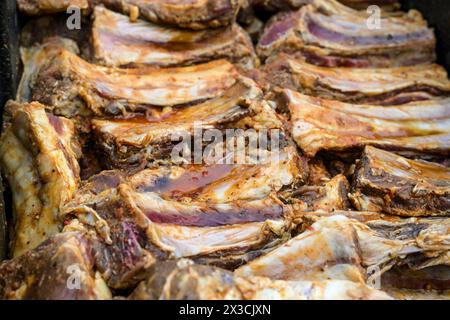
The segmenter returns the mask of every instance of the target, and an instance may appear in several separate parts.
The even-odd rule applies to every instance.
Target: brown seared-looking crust
[[[346,210],[352,208],[347,195],[350,188],[349,183],[344,175],[340,174],[334,177],[327,182],[319,185],[309,185],[301,186],[292,191],[286,192],[285,197],[291,200],[294,210],[309,211],[316,211],[321,210],[325,211]]]
[[[59,12],[65,12],[68,8],[72,6],[77,7],[81,9],[87,9],[89,6],[89,0],[17,0],[17,4],[20,11],[28,15],[40,15]]]
[[[332,176],[330,172],[328,170],[323,160],[319,158],[313,158],[308,160],[308,169],[309,173],[307,183],[305,184],[310,185],[321,185],[326,182],[331,181],[330,180]]]
[[[135,166],[139,167],[144,166],[148,162],[170,162],[174,159],[173,154],[174,148],[180,144],[179,139],[192,138],[196,130],[214,129],[225,134],[224,128],[234,128],[247,127],[272,129],[282,127],[275,113],[262,98],[262,93],[250,79],[239,77],[236,83],[228,89],[220,96],[195,105],[164,110],[160,113],[154,112],[152,118],[146,117],[139,117],[122,120],[92,119],[92,128],[96,143],[105,160],[105,164],[112,168],[125,168]]]
[[[435,38],[432,29],[428,28],[427,23],[418,12],[412,11],[406,14],[382,17],[380,21],[380,28],[369,28],[367,15],[350,9],[336,3],[329,8],[330,4],[318,2],[304,7],[296,12],[282,13],[273,17],[266,27],[258,43],[257,51],[261,58],[265,59],[277,52],[295,53],[304,58],[310,63],[328,67],[394,67],[430,63],[435,60]]]
[[[149,21],[156,23],[160,23],[177,26],[182,28],[197,29],[215,28],[231,24],[237,16],[241,1],[237,0],[156,0],[152,1],[142,0],[93,0],[94,4],[102,4],[108,8],[130,15],[130,17],[137,16]]]
[[[225,28],[196,31],[180,29],[157,25],[141,20],[132,23],[128,17],[111,11],[103,7],[95,7],[92,35],[94,59],[98,62],[110,66],[136,66],[143,65],[166,66],[178,66],[195,64],[223,58],[247,68],[258,66],[259,62],[250,39],[243,29],[236,22]]]
[[[433,154],[448,157],[450,149],[450,134],[449,121],[450,99],[444,99],[410,103],[402,105],[388,107],[350,104],[303,95],[290,90],[285,90],[284,95],[290,114],[290,125],[291,135],[301,149],[308,155],[313,157],[320,151],[340,153],[355,150],[361,151],[366,144],[411,155],[427,157]]]
[[[52,235],[60,231],[61,225],[59,218],[59,210],[72,196],[78,186],[79,180],[79,167],[77,159],[80,153],[79,146],[76,140],[74,125],[69,119],[54,116],[45,112],[45,106],[34,102],[30,104],[19,105],[15,111],[11,123],[2,136],[0,143],[0,160],[3,171],[13,192],[14,230],[12,237],[12,255],[17,256],[34,247]]]
[[[450,216],[450,169],[433,163],[412,160],[381,150],[367,146],[361,160],[357,166],[355,173],[355,179],[352,188],[351,200],[358,210],[381,212],[404,216]]]
[[[95,272],[91,248],[87,235],[79,232],[66,232],[54,236],[44,242],[36,248],[12,260],[6,261],[0,264],[0,299],[22,299],[27,300],[34,299],[38,300],[111,299],[111,293],[101,277]]]
[[[419,100],[427,100],[439,97],[445,97],[450,95],[450,83],[447,73],[443,67],[435,64],[392,68],[330,68],[313,65],[289,55],[283,53],[272,56],[262,68],[265,78],[272,86],[295,90],[305,94],[326,99],[332,99],[352,103],[360,103],[382,105],[397,105]]]

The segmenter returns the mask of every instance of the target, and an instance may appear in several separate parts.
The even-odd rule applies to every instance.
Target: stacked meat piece
[[[450,82],[444,69],[435,63],[435,36],[419,13],[394,11],[397,1],[377,1],[383,8],[379,29],[368,28],[366,8],[368,1],[311,0],[307,1],[170,1],[110,0],[78,1],[18,0],[19,8],[28,15],[63,12],[70,6],[78,6],[85,15],[80,33],[67,39],[65,31],[47,30],[34,37],[33,25],[52,25],[55,16],[33,18],[23,30],[21,54],[24,68],[16,99],[4,107],[0,154],[1,169],[13,194],[9,260],[0,263],[0,297],[7,299],[110,299],[130,291],[129,299],[343,299],[444,298],[448,292],[450,233],[450,183],[449,156]],[[286,10],[268,20],[254,48],[248,32],[236,22],[238,15],[248,31],[259,24],[254,12]],[[180,140],[201,134],[201,138],[180,147]],[[253,141],[260,141],[256,154],[249,151]]]

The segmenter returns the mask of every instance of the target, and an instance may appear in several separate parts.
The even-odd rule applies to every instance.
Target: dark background
[[[420,11],[431,27],[435,29],[437,40],[437,45],[438,63],[444,65],[450,73],[450,0],[407,0],[402,2],[402,7],[406,10],[414,8]]]
[[[16,10],[15,0],[1,0],[0,3],[0,109],[2,109],[6,100],[15,95],[16,88],[18,83],[18,69],[20,58],[18,51],[18,20]]]
[[[18,83],[20,58],[18,45],[19,23],[15,0],[0,0],[0,123],[1,119],[2,109],[6,101],[15,96],[16,89]],[[435,30],[438,41],[437,47],[438,63],[442,64],[450,71],[450,0],[403,0],[402,5],[404,10],[415,8],[421,12]],[[6,232],[5,213],[2,192],[2,183],[0,178],[0,262],[4,257],[6,250]]]

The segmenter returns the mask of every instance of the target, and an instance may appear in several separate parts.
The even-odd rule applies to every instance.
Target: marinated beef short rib
[[[302,220],[301,224],[304,229],[308,229],[312,224],[322,219],[338,215],[344,216],[350,219],[360,222],[382,237],[391,240],[409,240],[416,239],[417,243],[425,250],[421,253],[413,252],[415,248],[411,253],[402,263],[395,263],[395,266],[382,275],[381,280],[384,286],[394,286],[398,288],[415,288],[422,283],[422,288],[431,284],[432,287],[440,290],[449,289],[449,284],[442,280],[437,272],[435,278],[430,270],[435,269],[442,271],[448,270],[448,249],[445,242],[448,241],[448,219],[439,217],[416,217],[410,218],[374,212],[362,211],[347,211],[337,210],[333,212],[318,211],[314,212],[303,212],[297,211],[294,213],[295,219]],[[400,279],[395,276],[399,271],[400,268],[404,276],[404,279]],[[412,281],[406,284],[405,278]],[[434,249],[439,252],[433,253]]]
[[[47,114],[43,105],[35,102],[19,106],[12,118],[11,123],[3,134],[0,143],[0,160],[3,170],[13,194],[14,228],[12,239],[11,252],[13,256],[17,256],[35,247],[48,237],[60,231],[59,210],[72,196],[78,186],[79,180],[79,168],[77,160],[80,152],[71,120]]]
[[[397,105],[419,100],[427,100],[450,95],[450,83],[445,69],[441,66],[434,64],[392,68],[330,68],[313,65],[289,55],[283,53],[271,57],[262,69],[263,76],[261,81],[266,81],[274,87],[281,87],[299,91],[305,94],[314,96],[346,102],[382,105]]]
[[[244,78],[239,78],[236,83],[221,96],[196,105],[171,109],[163,114],[154,114],[154,120],[142,117],[125,120],[106,120],[96,119],[92,120],[92,128],[96,143],[104,157],[106,165],[112,168],[122,168],[145,165],[146,162],[165,161],[171,161],[174,149],[179,143],[178,139],[187,135],[193,136],[196,130],[235,128],[245,127],[246,124],[256,129],[263,128],[271,129],[278,128],[282,126],[275,113],[262,98],[262,93],[250,79]]]
[[[17,4],[20,11],[28,15],[40,15],[59,12],[64,12],[71,6],[80,8],[81,9],[89,9],[89,0],[17,0]]]
[[[426,229],[428,230],[439,229],[439,225],[443,225],[442,230],[445,230],[446,218],[444,217],[405,217],[370,211],[351,211],[337,210],[333,212],[318,211],[312,212],[305,212],[297,211],[294,213],[295,219],[302,219],[303,227],[306,228],[316,222],[324,218],[328,218],[332,216],[341,215],[364,224],[373,230],[381,234],[390,239],[408,239],[418,236],[420,232]],[[426,268],[425,264],[419,268]],[[439,238],[435,238],[436,242]]]
[[[190,257],[201,262],[217,264],[229,268],[242,264],[289,237],[290,220],[291,210],[278,199],[276,195],[281,188],[297,183],[303,174],[297,166],[298,160],[295,150],[291,149],[281,156],[279,162],[252,166],[228,165],[206,166],[193,165],[187,168],[175,167],[162,167],[155,169],[148,169],[131,176],[115,171],[106,171],[90,179],[77,193],[72,201],[65,206],[64,215],[69,220],[75,216],[83,223],[92,226],[102,238],[117,247],[115,238],[122,239],[123,232],[114,227],[124,225],[139,241],[139,247],[151,252],[161,259]],[[123,280],[113,282],[113,287],[120,287]]]
[[[104,199],[89,203],[85,206],[71,208],[67,211],[68,217],[75,216],[86,224],[97,215],[108,231],[104,236],[105,241],[102,247],[105,254],[100,256],[99,269],[109,286],[115,288],[129,288],[146,273],[146,266],[151,265],[154,256],[159,260],[188,257],[207,263],[212,263],[228,268],[234,268],[250,260],[283,241],[289,236],[289,229],[290,223],[286,220],[269,220],[262,222],[253,222],[229,225],[207,226],[201,227],[162,223],[155,223],[141,214],[142,211],[129,207],[134,204],[126,198],[127,194],[123,193],[110,195]],[[92,211],[90,205],[96,205],[96,210]],[[127,250],[120,250],[123,246]],[[116,250],[120,255],[115,254]],[[124,258],[127,263],[123,263]]]
[[[237,71],[233,65],[225,60],[218,60],[203,64],[189,67],[165,69],[146,67],[134,69],[124,69],[104,67],[88,63],[66,48],[71,43],[69,40],[54,39],[32,50],[25,55],[28,59],[24,63],[28,64],[28,70],[20,85],[19,96],[23,101],[29,99],[41,102],[53,107],[53,112],[68,117],[76,115],[113,115],[147,111],[153,107],[162,107],[197,103],[221,95],[224,91],[235,83],[238,75]],[[31,93],[28,97],[27,90]]]
[[[219,268],[194,264],[189,260],[183,259],[181,260],[157,263],[152,267],[148,279],[141,282],[128,298],[135,300],[234,300],[261,300],[295,299],[302,300],[331,299],[391,299],[388,295],[359,283],[335,280],[327,281],[279,281],[256,277],[248,279],[236,276],[230,272]]]
[[[425,273],[431,268],[448,268],[448,263],[449,259],[448,254],[449,222],[447,218],[441,217],[418,217],[408,218],[393,215],[374,212],[362,211],[341,211],[329,212],[320,211],[316,212],[295,212],[295,219],[302,219],[304,229],[321,219],[339,215],[344,216],[352,220],[363,224],[372,230],[377,235],[390,241],[406,241],[410,243],[403,248],[407,251],[410,250],[406,256],[400,257],[392,256],[394,259],[390,265],[382,269],[383,272],[389,269],[394,265],[395,268],[401,268],[412,273],[422,271],[421,273]],[[374,250],[370,249],[370,242],[377,243],[378,240],[371,240],[368,234],[364,235],[358,233],[366,246],[370,255],[377,255],[376,252],[379,248],[387,256],[388,249],[384,251],[377,245]],[[410,242],[415,242],[414,247],[413,249]]]
[[[426,22],[419,13],[415,11],[397,16],[382,17],[380,21],[380,28],[368,28],[368,15],[350,9],[336,3],[330,9],[328,1],[324,6],[320,1],[313,4],[308,5],[295,12],[284,12],[273,17],[266,27],[259,41],[257,48],[258,54],[263,60],[277,52],[296,53],[310,63],[327,67],[395,67],[435,62],[435,37],[432,29],[428,28]]]
[[[355,230],[349,226],[339,225],[340,220],[333,219],[323,220],[312,225],[310,229],[290,240],[285,244],[237,269],[235,273],[240,276],[248,278],[255,276],[264,276],[272,279],[296,281],[306,280],[313,281],[332,279],[337,280],[345,280],[363,283],[365,279],[365,274],[361,264],[361,260]]]
[[[355,281],[365,281],[370,284],[378,277],[396,265],[405,265],[414,270],[425,268],[437,265],[448,265],[449,261],[448,253],[449,227],[449,221],[445,219],[432,220],[424,223],[416,223],[409,221],[405,224],[401,223],[369,226],[356,220],[348,218],[336,212],[333,216],[319,218],[318,221],[307,227],[307,230],[269,253],[254,260],[236,270],[236,274],[243,277],[264,276],[274,279],[289,280],[296,280],[341,279]],[[392,226],[398,228],[392,231]]]
[[[110,9],[121,12],[130,16],[133,20],[138,17],[156,23],[178,26],[178,27],[192,29],[200,29],[215,28],[231,24],[236,18],[240,5],[240,0],[158,0],[154,1],[142,0],[92,0],[94,4],[101,4]]]
[[[260,222],[270,219],[276,220],[283,217],[288,210],[276,197],[276,193],[284,186],[295,185],[301,177],[302,173],[297,166],[298,159],[294,150],[290,149],[282,152],[279,158],[265,164],[251,165],[232,165],[220,164],[209,166],[193,165],[185,170],[175,166],[167,172],[160,169],[149,169],[136,174],[131,178],[129,187],[122,186],[121,190],[128,194],[128,199],[134,203],[133,207],[137,210],[141,210],[151,221],[159,223],[169,223],[188,226],[212,226],[227,225],[251,222]]]
[[[289,90],[283,90],[284,98],[290,113],[290,125],[291,135],[301,149],[309,156],[314,157],[320,150],[340,154],[347,152],[360,151],[367,145],[371,145],[381,148],[391,150],[411,156],[428,157],[432,155],[448,157],[450,149],[450,98],[430,101],[414,102],[402,105],[385,107],[381,106],[357,105],[350,104],[308,96]]]
[[[404,216],[450,216],[450,168],[428,162],[410,160],[392,153],[367,146],[355,171],[355,178],[352,189],[351,199],[355,207],[359,210],[382,212]]]
[[[68,232],[56,235],[44,242],[36,248],[12,260],[1,262],[0,267],[0,299],[47,300],[68,300],[79,299],[83,300],[96,299],[111,299],[111,292],[101,277],[94,269],[94,261],[91,253],[92,249],[87,235],[79,232]]]
[[[143,65],[166,66],[177,66],[190,65],[222,58],[245,67],[255,67],[259,64],[250,39],[243,29],[235,23],[228,27],[218,29],[197,31],[179,29],[156,25],[142,20],[131,22],[128,17],[111,11],[103,7],[95,7],[92,33],[93,49],[93,54],[95,61],[108,66],[138,66]]]
[[[131,207],[145,215],[154,222],[165,223],[176,223],[189,226],[213,226],[252,221],[264,221],[269,216],[248,210],[244,210],[246,214],[233,216],[235,211],[241,206],[249,208],[254,204],[256,209],[259,200],[266,200],[267,204],[272,203],[273,211],[260,206],[260,210],[266,210],[271,218],[277,218],[281,216],[286,208],[276,198],[276,193],[284,187],[293,186],[304,179],[304,169],[299,166],[300,160],[293,147],[287,147],[278,154],[273,153],[274,158],[270,159],[266,162],[254,165],[244,164],[189,165],[185,168],[176,166],[159,167],[154,169],[147,169],[130,176],[117,170],[105,171],[91,178],[77,193],[72,202],[66,205],[65,212],[72,211],[81,206],[103,199],[102,194],[119,192],[126,196],[126,200],[134,203]]]

